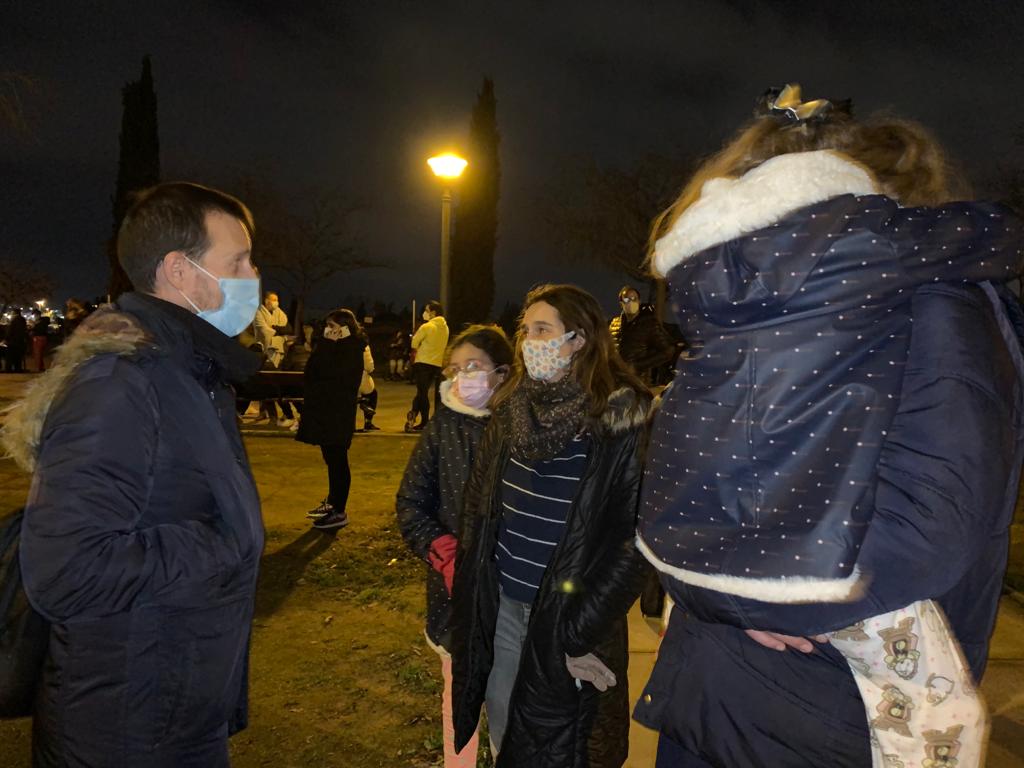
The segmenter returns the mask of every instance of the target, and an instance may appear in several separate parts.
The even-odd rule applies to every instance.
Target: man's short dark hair
[[[628,285],[624,285],[618,292],[618,297],[620,300],[626,295],[631,293],[636,294],[639,298],[639,291],[632,286]]]
[[[431,300],[425,305],[425,309],[433,312],[435,316],[444,316],[443,306],[439,301],[435,300]]]
[[[168,182],[138,192],[120,227],[117,239],[117,251],[119,262],[138,291],[152,292],[158,266],[167,254],[173,251],[180,251],[197,262],[210,245],[205,222],[207,213],[220,212],[232,216],[242,222],[251,239],[254,232],[254,221],[251,213],[243,203],[233,196],[211,188],[189,182]]]

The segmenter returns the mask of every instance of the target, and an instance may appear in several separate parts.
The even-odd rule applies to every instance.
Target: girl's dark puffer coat
[[[417,556],[427,562],[431,543],[440,536],[447,534],[458,535],[464,491],[478,446],[491,412],[468,407],[450,394],[450,381],[441,384],[441,396],[444,406],[426,427],[410,458],[396,498],[396,509],[399,527],[408,546]],[[431,642],[446,649],[451,649],[450,633],[451,605],[442,575],[427,565],[427,618],[426,633]]]
[[[590,425],[591,451],[569,515],[563,539],[555,549],[534,602],[517,678],[510,699],[507,728],[497,767],[527,766],[531,768],[616,768],[622,765],[628,753],[627,611],[638,595],[648,571],[635,546],[636,507],[641,476],[641,447],[651,399],[628,388],[614,392],[601,422]],[[453,702],[457,748],[461,748],[475,731],[493,661],[493,643],[499,598],[495,550],[501,513],[500,482],[509,459],[508,427],[501,415],[495,415],[485,433],[465,494],[465,515],[455,574],[453,638]],[[601,694],[587,682],[579,690],[566,668],[565,655],[579,656],[590,652],[598,656],[615,674],[618,684]]]
[[[361,336],[354,335],[335,341],[321,338],[317,341],[304,370],[304,399],[300,424],[296,439],[302,442],[323,446],[350,446],[355,429],[358,392],[364,366],[363,354],[368,342]]]

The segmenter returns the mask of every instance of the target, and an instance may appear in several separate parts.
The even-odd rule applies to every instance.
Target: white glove
[[[597,690],[602,692],[616,685],[617,680],[613,672],[596,656],[592,652],[579,657],[565,656],[567,669],[572,677],[579,681],[591,682]]]

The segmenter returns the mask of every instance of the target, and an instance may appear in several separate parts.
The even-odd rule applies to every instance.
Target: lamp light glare
[[[448,153],[430,158],[427,162],[434,174],[441,178],[452,179],[458,178],[462,173],[468,164],[468,161],[452,153]]]

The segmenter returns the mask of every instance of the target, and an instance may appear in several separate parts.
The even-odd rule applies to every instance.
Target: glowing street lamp
[[[434,174],[445,182],[442,198],[441,243],[441,280],[440,301],[445,310],[449,311],[451,205],[452,198],[450,185],[459,178],[469,162],[451,152],[429,158],[427,162]]]

